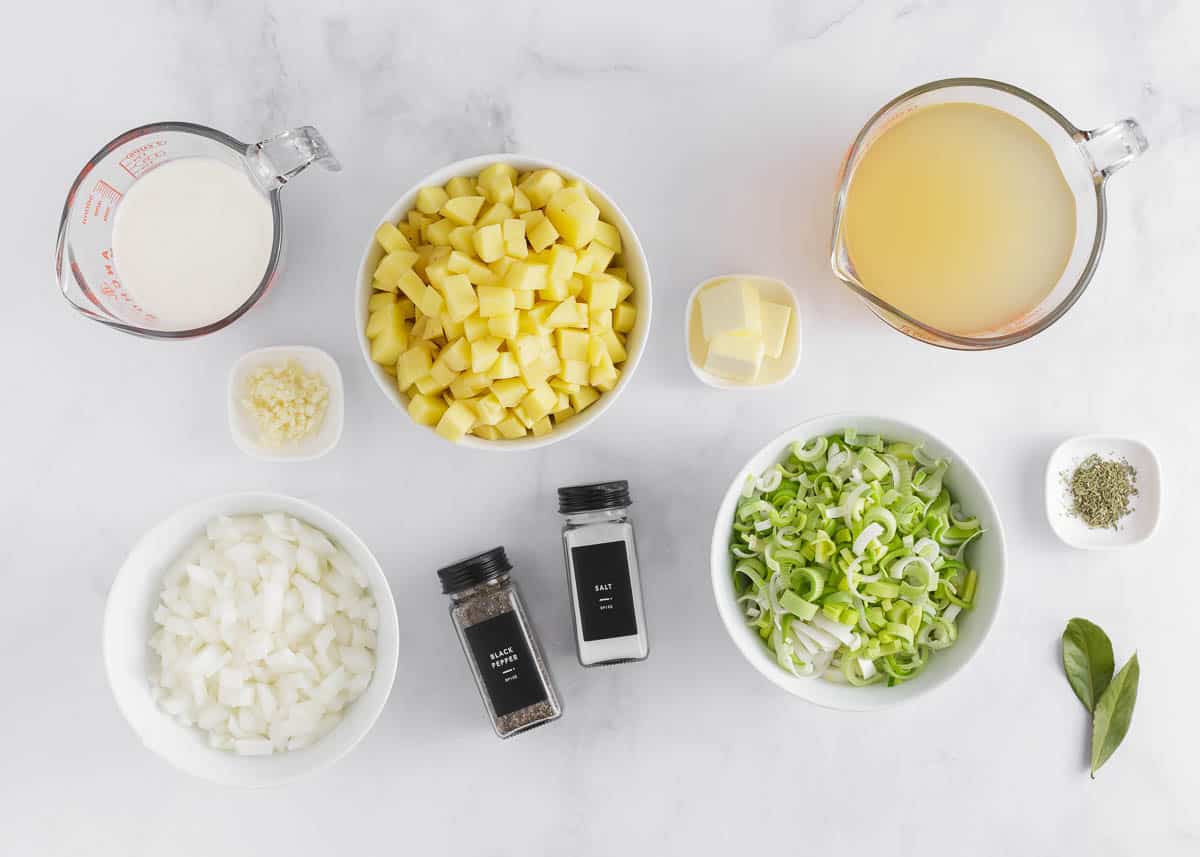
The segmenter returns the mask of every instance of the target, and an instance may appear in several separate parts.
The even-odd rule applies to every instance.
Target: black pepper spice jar
[[[450,613],[476,683],[497,735],[505,738],[557,719],[562,710],[538,642],[516,588],[510,579],[511,565],[502,546],[438,570],[444,592],[452,598]]]

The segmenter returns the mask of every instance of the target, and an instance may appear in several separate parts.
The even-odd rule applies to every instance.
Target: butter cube
[[[767,356],[778,359],[781,355],[785,344],[791,315],[791,307],[767,301],[760,301],[760,311],[764,349]]]
[[[704,366],[705,371],[722,378],[745,383],[752,383],[757,376],[764,354],[764,346],[761,336],[744,332],[725,332],[717,335],[709,344],[708,354]]]
[[[762,332],[759,297],[757,290],[750,284],[740,280],[727,280],[702,291],[698,297],[704,339],[711,343],[722,333],[745,332],[759,336]]]

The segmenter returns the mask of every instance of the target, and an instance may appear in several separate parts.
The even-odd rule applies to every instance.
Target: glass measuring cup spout
[[[1148,150],[1147,140],[1136,120],[1126,119],[1092,130],[1079,129],[1048,103],[1020,88],[1002,82],[980,78],[950,78],[915,87],[883,106],[860,131],[843,160],[835,201],[830,260],[833,273],[858,295],[879,318],[904,334],[934,345],[961,350],[981,350],[1008,346],[1030,338],[1060,319],[1083,294],[1096,272],[1104,242],[1107,225],[1106,183],[1111,176]],[[1066,185],[1065,194],[1074,201],[1074,239],[1066,238],[1069,255],[1056,281],[1034,306],[1025,305],[1017,317],[967,334],[946,330],[909,313],[870,290],[856,267],[847,239],[847,203],[855,173],[871,146],[896,124],[922,108],[949,104],[966,104],[994,108],[1019,120],[1047,145]],[[975,284],[961,281],[961,287],[968,290]]]
[[[279,189],[314,162],[333,172],[341,168],[321,134],[311,126],[297,127],[256,143],[246,143],[215,129],[187,122],[163,122],[140,126],[113,139],[86,163],[69,189],[60,221],[56,251],[56,277],[63,297],[85,317],[126,333],[158,339],[184,339],[212,333],[231,324],[247,312],[275,283],[282,258],[284,233]],[[219,161],[239,171],[266,199],[270,208],[272,234],[269,258],[258,285],[235,310],[202,326],[180,329],[164,324],[150,307],[143,306],[122,280],[120,259],[113,252],[113,234],[118,206],[137,181],[163,164],[187,158],[204,158]]]

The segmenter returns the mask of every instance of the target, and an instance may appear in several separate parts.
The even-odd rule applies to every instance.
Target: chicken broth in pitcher
[[[1067,266],[1075,243],[1076,213],[1074,196],[1049,144],[1036,131],[1015,116],[991,107],[966,102],[941,104],[918,109],[890,125],[869,146],[853,171],[845,205],[846,248],[859,282],[870,292],[925,325],[956,335],[975,335],[1003,328],[1036,308],[1053,290]]]

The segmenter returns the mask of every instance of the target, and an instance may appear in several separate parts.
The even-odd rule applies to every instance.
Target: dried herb
[[[1074,692],[1092,716],[1091,758],[1090,771],[1092,778],[1111,756],[1127,734],[1136,700],[1140,669],[1136,652],[1117,674],[1113,676],[1114,665],[1111,642],[1103,630],[1088,620],[1073,617],[1068,623],[1062,638],[1062,655],[1065,672]]]
[[[1069,478],[1068,484],[1072,501],[1072,513],[1081,519],[1091,528],[1116,528],[1119,521],[1132,511],[1130,501],[1138,492],[1136,486],[1136,470],[1128,462],[1105,459],[1093,453],[1077,466]]]

